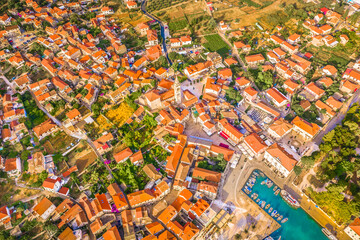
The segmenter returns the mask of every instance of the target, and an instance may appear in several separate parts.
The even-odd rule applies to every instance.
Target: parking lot
[[[9,43],[16,49],[20,49],[26,47],[32,43],[37,37],[35,34],[31,33],[32,34],[20,35],[9,39]]]

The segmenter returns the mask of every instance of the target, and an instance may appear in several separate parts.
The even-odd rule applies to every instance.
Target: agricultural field
[[[78,167],[79,173],[82,173],[84,169],[90,165],[96,160],[97,156],[90,146],[85,142],[86,143],[81,142],[74,150],[70,152],[67,156],[69,160],[67,161],[70,167],[75,165]]]
[[[98,125],[100,130],[99,131],[101,132],[106,131],[112,128],[113,126],[113,124],[101,114],[100,114],[96,120],[96,121]]]
[[[188,0],[150,0],[152,1],[148,1],[147,5],[147,9],[150,13],[151,12],[163,9],[176,5],[180,3],[186,2]]]
[[[64,152],[71,147],[71,144],[75,145],[76,143],[75,139],[64,132],[63,131],[59,131],[55,133],[54,132],[53,136],[49,136],[45,138],[46,139],[41,141],[44,142],[45,142],[45,148],[50,150],[50,151],[54,150],[57,152]]]
[[[229,53],[230,48],[222,39],[218,34],[214,34],[212,35],[208,35],[204,37],[206,41],[203,45],[205,48],[209,49],[210,52],[215,52],[215,51],[224,57],[225,56]]]
[[[118,127],[121,127],[132,115],[134,111],[134,109],[124,102],[122,103],[113,109],[111,109],[105,113],[105,115],[112,123]]]
[[[264,1],[258,0],[230,0],[226,1],[218,2],[213,2],[214,11],[213,15],[217,22],[221,21],[223,20],[231,25],[232,29],[236,29],[242,27],[252,25],[259,21],[260,25],[266,28],[271,27],[268,21],[267,17],[279,12],[284,12],[283,4],[288,4],[295,3],[299,6],[300,2],[293,0],[268,0]]]
[[[215,30],[216,25],[215,20],[211,22],[211,18],[207,11],[206,5],[201,1],[196,2],[192,1],[188,1],[188,2],[169,7],[165,9],[154,11],[153,14],[163,21],[168,22],[170,32],[173,37],[177,37],[183,35],[190,35],[194,32],[194,35],[202,35],[206,34],[215,33],[216,29]]]

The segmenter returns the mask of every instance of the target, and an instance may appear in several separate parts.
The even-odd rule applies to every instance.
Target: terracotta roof
[[[221,173],[205,169],[197,167],[195,167],[193,171],[193,173],[192,177],[194,178],[198,178],[213,182],[219,183],[221,178]]]
[[[284,167],[290,172],[294,168],[297,163],[297,162],[292,155],[285,151],[285,149],[277,144],[278,143],[275,143],[269,147],[266,151],[267,152],[274,158],[278,160],[281,164]]]
[[[193,212],[199,217],[210,207],[209,203],[207,202],[203,199],[199,199],[191,208],[190,210]]]
[[[113,227],[109,229],[104,233],[102,237],[105,239],[103,240],[121,240],[121,237],[119,232],[116,226],[113,226]]]
[[[146,225],[145,228],[148,229],[146,230],[150,232],[150,234],[154,235],[162,231],[165,228],[158,222],[153,222],[151,223]]]
[[[66,116],[71,120],[77,117],[77,116],[81,116],[80,112],[75,108],[66,113]]]
[[[262,54],[254,54],[256,55],[251,55],[245,56],[245,59],[247,63],[257,62],[262,61],[266,60],[265,59]]]
[[[177,210],[171,205],[170,205],[159,215],[158,220],[160,221],[166,225],[174,218],[177,213]]]
[[[46,188],[53,189],[55,185],[59,180],[58,179],[48,178],[46,179],[45,179],[42,185],[42,187]]]
[[[147,189],[145,189],[143,190],[129,194],[127,195],[130,205],[132,206],[143,203],[144,202],[154,199],[154,196],[151,190]]]
[[[283,136],[286,133],[291,129],[292,129],[292,124],[291,124],[284,119],[283,118],[279,118],[281,119],[276,120],[269,128],[273,131],[277,133],[279,136]]]
[[[126,159],[127,158],[129,158],[133,153],[129,147],[115,154],[114,155],[115,161],[118,163]]]
[[[9,158],[11,159],[6,159],[5,164],[5,171],[7,172],[15,170],[18,168],[17,163],[17,158]]]
[[[244,140],[251,148],[256,154],[260,153],[260,152],[266,148],[267,148],[267,146],[263,140],[261,139],[259,135],[255,133],[251,133],[251,134],[245,137]]]
[[[73,233],[72,229],[68,227],[57,237],[58,239],[59,240],[75,240],[77,239],[75,235]]]
[[[360,217],[356,218],[353,222],[349,224],[349,226],[356,234],[360,235],[360,218],[358,218]]]
[[[44,213],[50,208],[53,204],[50,200],[45,197],[32,209],[34,210],[37,214],[41,216]]]
[[[38,125],[33,128],[34,133],[39,137],[43,135],[45,133],[53,128],[57,127],[57,125],[50,119],[49,119],[44,122]]]
[[[267,90],[266,93],[267,94],[274,100],[279,104],[282,104],[283,102],[288,100],[280,91],[275,88],[271,88]]]
[[[292,123],[312,136],[314,136],[320,131],[320,127],[314,123],[310,123],[306,121],[298,116],[297,116],[293,119]]]

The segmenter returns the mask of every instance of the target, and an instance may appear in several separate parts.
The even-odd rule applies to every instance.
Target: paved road
[[[348,110],[354,103],[359,102],[360,92],[360,90],[356,90],[358,91],[347,101],[334,118],[333,117],[330,121],[322,131],[317,135],[313,141],[315,143],[318,145],[320,144],[324,135],[335,128],[335,127],[341,123],[345,116]]]
[[[146,11],[146,6],[147,2],[148,1],[144,0],[141,5],[141,9],[142,11],[145,15],[159,23],[161,28],[162,44],[164,52],[168,61],[170,66],[172,65],[172,61],[169,59],[168,54],[166,43],[165,28],[164,23],[154,16],[150,14]]]

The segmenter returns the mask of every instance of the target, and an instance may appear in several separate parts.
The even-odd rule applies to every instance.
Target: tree
[[[265,90],[271,87],[272,87],[273,83],[273,73],[271,71],[267,71],[265,72],[259,72],[256,78],[255,79],[255,83],[257,87],[261,90]]]
[[[303,169],[299,166],[297,164],[294,168],[294,173],[298,176],[301,174],[302,170]]]

